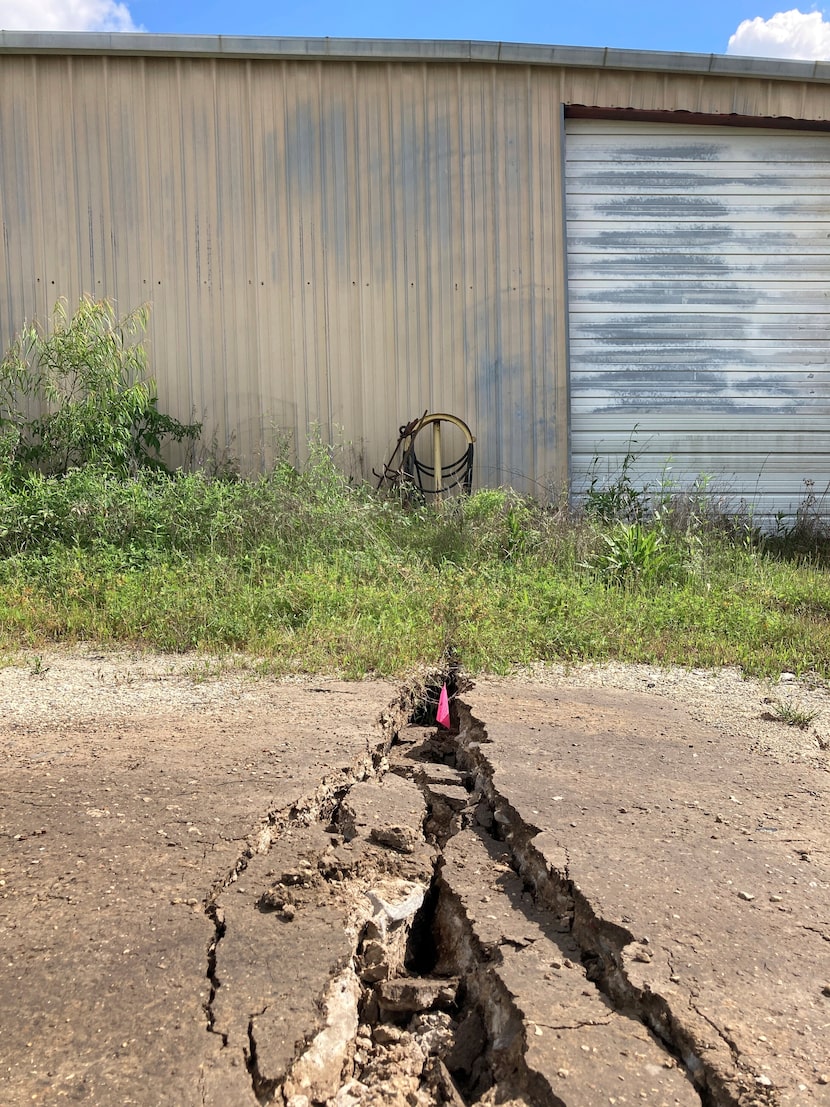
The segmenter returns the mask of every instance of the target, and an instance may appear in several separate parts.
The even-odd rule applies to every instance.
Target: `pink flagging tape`
[[[445,683],[440,694],[436,717],[437,723],[445,728],[450,729],[450,715],[447,688]]]

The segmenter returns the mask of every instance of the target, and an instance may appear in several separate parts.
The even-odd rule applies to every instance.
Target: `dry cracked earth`
[[[77,651],[24,659],[0,672],[0,930],[0,1103],[240,1107],[464,1104],[625,1105],[731,1107],[830,1104],[830,757],[825,732],[830,703],[826,689],[789,683],[780,690],[721,674],[605,669],[542,673],[455,689],[450,730],[435,728],[425,695],[384,683],[272,682],[242,672],[213,675],[163,659]],[[776,721],[767,701],[778,696],[815,707],[816,725],[801,732]]]

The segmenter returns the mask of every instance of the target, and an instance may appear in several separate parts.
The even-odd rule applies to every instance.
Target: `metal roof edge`
[[[36,54],[204,57],[247,59],[373,61],[487,62],[491,63],[631,70],[655,70],[693,74],[791,80],[830,81],[830,62],[708,54],[463,40],[420,40],[257,37],[159,34],[140,32],[37,32],[0,30],[0,54]]]

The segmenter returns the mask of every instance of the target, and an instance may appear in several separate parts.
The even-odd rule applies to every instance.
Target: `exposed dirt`
[[[451,733],[407,724],[411,705],[392,684],[262,680],[243,670],[215,675],[193,660],[78,652],[26,657],[0,672],[0,929],[0,1102],[183,1105],[476,1103],[769,1105],[830,1103],[830,757],[827,747],[830,699],[824,687],[787,678],[773,684],[740,681],[739,675],[613,666],[580,670],[540,669],[511,681],[482,681],[454,703]],[[804,731],[769,719],[788,707],[813,720]]]

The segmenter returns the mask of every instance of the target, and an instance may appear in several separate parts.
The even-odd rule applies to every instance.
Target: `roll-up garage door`
[[[808,492],[822,500],[830,474],[830,135],[808,132],[571,119],[566,136],[572,471],[574,488],[614,479],[627,453],[633,458],[630,469],[640,483],[687,488],[703,478],[728,508],[752,507],[759,519],[792,513]]]

